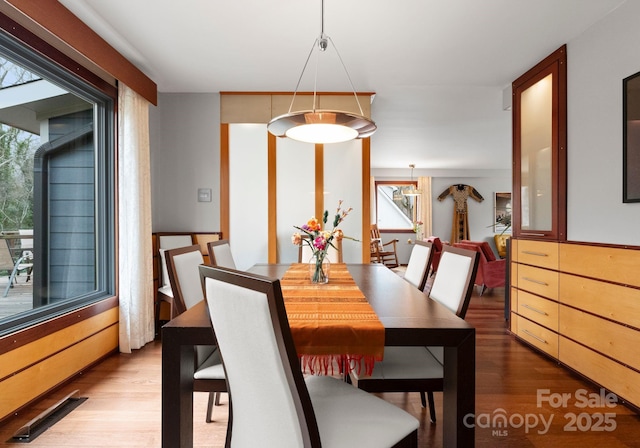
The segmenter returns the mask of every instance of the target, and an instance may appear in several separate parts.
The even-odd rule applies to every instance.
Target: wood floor
[[[583,394],[599,393],[598,389],[517,341],[507,332],[503,313],[503,289],[485,292],[482,297],[474,294],[466,319],[477,328],[477,368],[476,423],[476,447],[640,447],[640,417],[620,403],[607,408],[592,400],[586,408],[577,407]],[[34,447],[160,447],[160,422],[161,342],[155,342],[131,355],[115,355],[86,372],[45,399],[0,424],[0,445],[7,441],[20,426],[71,391],[78,389],[86,401],[30,444]],[[205,423],[206,393],[195,393],[195,447],[223,447],[228,411],[226,397],[214,411],[215,423]],[[429,423],[427,410],[421,408],[418,394],[382,394],[385,398],[420,418],[419,446],[442,447],[442,426]],[[547,400],[538,406],[537,393],[546,389],[545,397],[557,398],[568,393],[567,406],[552,407]],[[440,394],[435,394],[438,418],[442,418]],[[507,425],[499,428],[497,416],[506,416]]]

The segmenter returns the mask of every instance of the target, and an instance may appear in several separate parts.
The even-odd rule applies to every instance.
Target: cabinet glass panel
[[[553,75],[551,73],[522,92],[521,97],[521,191],[521,230],[552,230],[552,140],[553,136],[552,125],[552,97]]]

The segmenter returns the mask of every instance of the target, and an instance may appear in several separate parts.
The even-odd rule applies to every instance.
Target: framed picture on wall
[[[623,202],[627,203],[640,202],[640,73],[637,73],[623,80],[623,128],[624,132],[623,143]]]
[[[501,234],[505,233],[510,234],[511,232],[511,219],[512,215],[511,200],[511,192],[496,192],[494,198],[494,233]]]

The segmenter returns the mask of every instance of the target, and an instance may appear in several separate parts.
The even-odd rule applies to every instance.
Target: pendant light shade
[[[369,120],[361,116],[349,112],[320,110],[309,110],[285,114],[275,118],[268,125],[268,131],[277,136],[285,136],[297,140],[310,143],[336,143],[355,139],[368,137],[375,132],[376,126]]]
[[[308,56],[294,92],[288,113],[274,118],[269,122],[267,127],[269,132],[278,137],[286,137],[303,142],[328,144],[341,142],[368,137],[376,131],[377,127],[373,121],[365,117],[357,95],[345,66],[331,38],[324,34],[324,0],[322,0],[322,27],[320,36],[316,39]],[[345,111],[321,109],[316,108],[318,94],[315,89],[317,82],[317,62],[313,96],[313,110],[292,111],[293,106],[299,86],[310,59],[315,50],[318,49],[317,56],[329,48],[331,43],[336,52],[351,86],[360,114]]]

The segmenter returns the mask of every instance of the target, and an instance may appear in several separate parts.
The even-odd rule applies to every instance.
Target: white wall
[[[167,94],[160,93],[158,97],[158,106],[150,110],[151,179],[152,197],[153,231],[220,231],[219,197],[219,161],[220,133],[219,94],[207,93],[189,94],[191,93]],[[210,188],[212,192],[212,202],[197,202],[197,188]]]
[[[640,203],[622,204],[622,79],[640,70],[640,28],[637,24],[640,13],[640,2],[629,1],[568,43],[568,240],[577,241],[640,245]],[[159,107],[151,110],[152,182],[154,231],[189,230],[219,230],[219,94],[159,94]],[[435,199],[447,185],[460,182],[475,186],[486,199],[481,205],[470,200],[470,229],[472,238],[488,240],[492,237],[491,229],[483,227],[492,223],[493,204],[492,197],[494,191],[511,191],[510,173],[451,173],[442,170],[432,173],[413,173],[433,176],[434,210],[433,234],[449,240],[451,201],[439,202]],[[196,203],[197,187],[213,188],[213,203]],[[398,179],[408,178],[407,172],[401,177],[393,173],[387,177]],[[385,170],[373,170],[374,176],[387,175]],[[400,238],[409,254],[406,238]]]
[[[617,244],[640,245],[640,203],[622,204],[622,79],[640,70],[640,25],[640,1],[628,1],[604,19],[567,44],[568,66],[568,230],[568,240]]]

